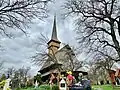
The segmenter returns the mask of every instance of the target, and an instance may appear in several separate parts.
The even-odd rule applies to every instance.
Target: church
[[[61,49],[60,45],[61,43],[58,38],[57,35],[56,19],[56,16],[54,16],[54,20],[53,25],[52,34],[51,38],[47,44],[48,46],[48,59],[47,57],[46,61],[38,72],[42,73],[41,74],[42,80],[45,81],[47,80],[51,73],[58,74],[58,73],[62,73],[62,72],[64,73],[68,71],[73,71],[71,72],[79,71],[79,73],[81,68],[80,63],[81,62],[77,59],[75,54],[71,47],[68,45],[64,45]],[[81,72],[86,74],[86,71],[83,72],[82,70]]]

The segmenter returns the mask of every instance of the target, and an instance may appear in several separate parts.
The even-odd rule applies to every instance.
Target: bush
[[[34,84],[36,81],[36,79],[39,84],[40,86],[42,84],[41,75],[42,74],[36,74],[38,75],[34,76]]]
[[[50,86],[48,85],[41,85],[40,88],[40,90],[50,90]]]
[[[32,87],[33,86],[32,82],[28,81],[27,83],[27,87]]]
[[[59,89],[58,85],[53,85],[52,88],[52,90],[59,90]]]
[[[54,85],[51,87],[48,85],[41,85],[40,88],[40,90],[59,90],[59,89],[58,85]]]
[[[6,78],[5,74],[4,73],[0,78],[0,82],[7,79]]]
[[[17,87],[19,88],[14,89],[17,90],[21,90],[21,88]]]
[[[51,88],[49,85],[42,85],[36,88],[32,87],[34,88],[30,87],[26,89],[19,89],[22,90],[59,90],[59,87],[57,85],[53,85]],[[19,90],[18,88],[17,90]],[[16,89],[15,88],[15,90],[16,90]]]
[[[1,83],[0,81],[0,88],[3,88],[5,83],[5,81],[4,79]]]

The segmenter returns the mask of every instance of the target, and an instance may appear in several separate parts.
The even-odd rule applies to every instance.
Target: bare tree
[[[97,83],[101,81],[103,81],[107,82],[108,81],[109,73],[110,70],[113,64],[115,63],[116,57],[112,57],[114,56],[114,53],[111,53],[112,49],[111,50],[107,51],[109,50],[97,51],[95,52],[98,52],[98,54],[96,53],[94,56],[93,60],[89,62],[89,63],[91,67],[89,73],[89,78],[90,78]]]
[[[96,69],[104,68],[108,73],[114,63],[114,61],[108,58],[107,58],[102,60],[100,59],[95,61],[94,64],[96,65]]]
[[[87,63],[85,61],[83,62],[84,61],[80,61],[77,59],[77,55],[79,55],[76,48],[72,46],[66,45],[65,45],[68,49],[67,50],[63,50],[63,53],[65,53],[63,57],[63,60],[61,60],[66,62],[67,63],[63,63],[63,67],[65,68],[66,66],[67,70],[69,66],[69,70],[74,71],[75,71],[80,68]]]
[[[109,71],[111,68],[114,62],[114,61],[109,58],[104,58],[100,59],[96,60],[98,59],[91,61],[89,62],[91,63],[89,63],[91,67],[90,66],[89,77],[90,79],[97,83],[101,81],[103,81],[107,82],[109,79],[108,80],[109,75]]]
[[[14,67],[10,67],[12,68],[8,68],[6,72],[10,77],[14,76],[14,74],[16,70]]]
[[[48,60],[48,57],[50,57],[47,52],[48,45],[47,44],[49,40],[48,37],[41,33],[40,36],[39,38],[38,36],[38,40],[35,40],[38,42],[35,42],[36,48],[36,54],[35,55],[31,57],[33,63],[37,65],[41,65],[46,62],[47,58]]]
[[[119,40],[120,34],[120,3],[119,5],[120,1],[118,0],[69,0],[65,3],[64,7],[67,12],[67,13],[64,14],[67,16],[71,15],[77,18],[76,21],[76,31],[78,34],[79,35],[78,38],[77,38],[81,46],[81,50],[82,48],[86,49],[87,47],[88,52],[94,53],[94,50],[101,51],[105,49],[109,51],[112,47],[113,51],[111,51],[116,53],[118,58],[120,59],[120,38]]]
[[[30,67],[25,67],[27,68],[23,67],[17,70],[13,67],[12,68],[8,68],[7,73],[11,79],[12,84],[12,88],[17,88],[22,86],[23,84],[25,86],[27,81],[28,73],[30,69]]]
[[[0,62],[0,70],[4,69],[3,68],[3,62],[4,61]]]
[[[0,76],[2,73],[1,72],[3,68],[3,63],[5,62],[1,61],[0,64]]]
[[[32,20],[33,19],[37,17],[37,18],[42,19],[46,17],[47,17],[47,7],[46,7],[48,2],[52,0],[0,0],[0,33],[3,34],[7,35],[9,38],[11,35],[10,31],[7,31],[7,27],[8,29],[10,28],[14,28],[15,30],[15,28],[19,29],[23,32],[26,33],[23,28],[25,28],[27,24],[31,22]]]
[[[58,61],[56,56],[53,50],[52,49],[51,47],[52,54],[50,53],[48,53],[48,44],[47,44],[49,40],[49,38],[45,35],[41,33],[40,37],[38,37],[38,41],[36,42],[35,43],[37,48],[35,49],[37,49],[37,53],[33,56],[31,58],[33,63],[37,65],[42,65],[46,62],[53,62],[54,64],[58,64]],[[59,70],[59,67],[58,68]]]
[[[37,46],[37,50],[38,50],[36,54],[37,55],[32,56],[32,61],[34,64],[41,65],[47,61],[49,62],[50,61],[54,62],[55,64],[62,63],[58,61],[66,61],[66,64],[65,62],[62,68],[60,66],[60,69],[64,68],[68,68],[69,66],[69,69],[73,71],[74,70],[79,69],[77,68],[83,67],[81,66],[85,63],[83,62],[78,60],[76,57],[78,53],[76,51],[78,50],[74,47],[70,47],[69,45],[64,44],[62,44],[68,48],[69,49],[64,49],[62,50],[62,54],[63,54],[65,55],[61,56],[56,53],[56,55],[53,51],[52,53],[54,54],[48,54],[47,50],[48,48],[47,42],[49,41],[48,37],[42,34],[40,35],[42,36],[38,37],[38,41],[35,43]]]

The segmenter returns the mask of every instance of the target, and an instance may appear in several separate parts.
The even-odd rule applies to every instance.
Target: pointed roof
[[[57,36],[57,32],[56,23],[56,15],[54,15],[54,20],[52,33],[51,40],[46,44],[48,44],[52,41],[59,43],[62,43],[58,40]]]
[[[51,40],[59,41],[57,37],[57,33],[56,22],[56,14],[54,17],[53,29],[52,32]]]

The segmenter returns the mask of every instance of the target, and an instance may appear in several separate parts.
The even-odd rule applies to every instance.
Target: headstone
[[[62,79],[59,84],[60,84],[59,87],[60,90],[67,90],[67,88],[65,80],[62,78]]]

